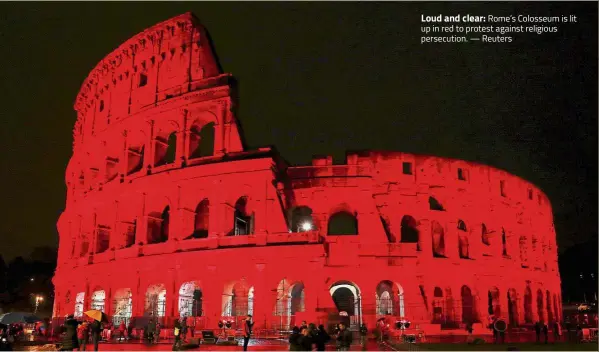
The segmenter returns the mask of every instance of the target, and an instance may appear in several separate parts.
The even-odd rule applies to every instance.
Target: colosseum
[[[216,329],[220,320],[230,320],[234,329],[247,314],[253,315],[256,331],[286,328],[303,320],[320,324],[346,318],[353,329],[364,323],[373,327],[379,318],[411,321],[410,328],[433,334],[462,330],[465,323],[486,325],[489,319],[501,318],[514,327],[560,319],[561,305],[556,239],[550,202],[545,194],[531,183],[501,170],[472,162],[398,152],[376,151],[347,152],[344,164],[334,164],[330,156],[314,157],[310,166],[292,166],[271,147],[246,150],[236,114],[236,85],[232,75],[222,71],[206,31],[194,15],[189,12],[156,25],[136,35],[105,57],[85,80],[76,99],[73,153],[66,169],[67,204],[58,221],[59,242],[58,265],[53,281],[55,286],[54,316],[81,315],[88,309],[101,309],[116,323],[151,315],[159,317],[166,328],[178,317],[187,317],[197,329]]]

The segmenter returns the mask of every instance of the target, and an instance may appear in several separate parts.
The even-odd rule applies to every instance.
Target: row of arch
[[[531,288],[527,286],[523,298],[523,317],[519,309],[520,297],[515,289],[511,288],[505,293],[507,297],[507,311],[502,311],[506,308],[501,306],[501,292],[497,287],[493,287],[487,291],[486,304],[487,314],[499,317],[507,314],[509,326],[516,327],[522,321],[526,324],[531,324],[537,321],[544,322],[552,322],[561,320],[561,299],[558,295],[547,290],[538,289],[536,295],[536,306],[537,318],[533,312],[533,296]],[[450,287],[444,290],[440,287],[435,287],[433,292],[432,311],[433,315],[432,322],[441,324],[450,325],[454,323],[470,323],[481,322],[482,312],[477,311],[474,297],[470,288],[465,285],[461,287],[459,306],[455,303]],[[420,292],[426,300],[424,291]],[[457,315],[461,319],[456,319]]]
[[[287,327],[291,322],[291,317],[297,313],[306,311],[305,300],[305,288],[302,281],[295,282],[284,279],[277,284],[274,306],[272,308],[272,316],[279,316],[286,321]],[[254,314],[254,287],[250,285],[244,280],[240,280],[226,286],[223,294],[221,314],[224,317],[242,317]],[[90,307],[110,314],[115,325],[123,321],[127,324],[133,316],[133,295],[131,288],[123,288],[116,290],[112,296],[113,303],[111,312],[106,311],[106,306],[107,295],[104,289],[97,287],[91,294]],[[350,281],[338,281],[330,286],[329,291],[333,302],[337,310],[345,312],[350,319],[352,324],[359,324],[362,320],[362,297],[359,287]],[[403,291],[401,285],[385,279],[377,285],[375,295],[377,316],[385,316],[389,315],[401,317],[406,316]],[[194,281],[182,283],[178,292],[177,315],[183,317],[200,317],[205,315],[203,304],[203,293],[199,284]],[[153,284],[148,287],[145,293],[145,298],[143,314],[147,316],[165,317],[167,313],[166,309],[167,301],[167,291],[164,284]],[[74,308],[75,316],[80,317],[84,314],[85,292],[78,292],[76,296]],[[65,297],[65,305],[70,305],[70,290]]]
[[[75,185],[79,188],[87,188],[86,180],[91,178],[93,182],[99,177],[102,183],[112,181],[120,175],[131,175],[143,170],[144,166],[157,167],[175,163],[178,155],[183,161],[215,155],[215,122],[210,122],[203,124],[198,120],[191,125],[188,136],[188,150],[182,143],[178,143],[178,133],[174,124],[170,124],[168,129],[156,130],[152,142],[154,148],[150,148],[146,140],[145,133],[132,131],[128,132],[126,150],[121,150],[119,145],[108,145],[102,149],[106,154],[101,161],[102,165],[95,165],[88,171],[80,169]],[[150,156],[146,155],[148,150],[154,153]],[[105,172],[100,176],[99,171]]]

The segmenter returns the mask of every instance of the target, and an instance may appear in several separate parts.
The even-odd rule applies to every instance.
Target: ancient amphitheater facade
[[[55,277],[55,317],[94,308],[103,310],[117,322],[146,315],[159,316],[166,325],[179,316],[195,317],[194,323],[202,328],[216,328],[219,320],[253,314],[257,329],[285,327],[299,320],[332,321],[345,311],[353,327],[362,322],[372,326],[379,317],[412,320],[412,326],[429,331],[457,327],[468,322],[486,322],[490,315],[501,317],[514,326],[560,318],[561,304],[556,239],[549,200],[537,187],[502,170],[465,161],[397,152],[348,152],[345,164],[334,166],[330,157],[315,158],[310,166],[291,166],[272,148],[245,150],[235,112],[235,85],[231,74],[222,73],[204,28],[192,14],[185,14],[160,23],[131,38],[102,60],[86,79],[76,100],[73,154],[66,171],[67,205],[59,220],[59,262]]]

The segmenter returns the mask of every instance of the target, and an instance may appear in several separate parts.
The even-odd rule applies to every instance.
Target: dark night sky
[[[422,4],[410,3],[275,3],[204,3],[5,3],[0,4],[0,96],[2,101],[0,137],[2,193],[0,231],[0,253],[6,258],[28,254],[34,246],[57,244],[56,222],[65,202],[64,171],[71,153],[73,127],[76,116],[72,106],[79,87],[91,69],[107,54],[130,37],[162,20],[192,10],[209,30],[224,71],[233,73],[240,81],[240,118],[249,146],[276,145],[289,162],[308,163],[312,154],[331,154],[342,158],[346,149],[382,149],[447,156],[485,163],[508,171],[536,184],[547,193],[553,203],[560,250],[597,236],[597,3]],[[460,13],[506,15],[526,14],[577,15],[580,23],[561,25],[558,35],[516,34],[512,44],[420,44],[420,13],[427,15]]]

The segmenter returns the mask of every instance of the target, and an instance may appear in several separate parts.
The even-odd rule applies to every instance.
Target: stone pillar
[[[214,147],[213,149],[214,155],[219,157],[224,155],[226,152],[223,141],[224,141],[225,130],[224,125],[222,121],[219,122],[214,124]]]
[[[253,313],[254,311],[253,319],[255,323],[255,328],[263,328],[266,326],[272,315],[272,308],[274,304],[270,304],[273,297],[273,292],[276,296],[276,292],[270,291],[275,288],[269,287],[267,281],[266,282],[265,264],[255,264],[255,270],[258,272],[257,279],[254,283]]]
[[[444,240],[445,248],[445,256],[449,258],[459,259],[459,240],[457,226],[457,221],[448,221],[445,226],[441,224],[444,228],[445,236]]]
[[[431,224],[431,220],[427,219],[423,219],[419,221],[417,228],[419,232],[419,240],[418,247],[420,252],[419,257],[423,260],[428,260],[433,257],[432,244]]]
[[[105,294],[104,311],[108,316],[112,317],[113,313],[112,311],[113,307],[112,293],[112,289],[109,285],[109,287],[105,289]]]
[[[508,293],[509,287],[507,286],[500,286],[498,287],[499,291],[499,303],[501,307],[501,312],[500,317],[506,321],[507,322],[509,322],[509,310],[508,297]]]
[[[216,278],[214,281],[202,288],[203,297],[202,303],[203,307],[202,307],[204,316],[206,321],[206,328],[217,328],[217,325],[222,315],[223,304],[223,297],[224,281],[217,278],[217,275],[215,271],[215,267],[209,267],[205,270],[209,273],[209,275]]]
[[[454,321],[458,323],[462,323],[462,317],[463,313],[462,308],[461,285],[452,285],[451,288],[453,303],[453,313]]]
[[[119,175],[118,177],[122,179],[127,175],[128,167],[128,163],[129,151],[128,153],[129,145],[129,140],[127,136],[127,131],[123,131],[122,135],[123,137],[123,148],[120,160],[118,170],[119,168]]]
[[[155,130],[155,125],[154,121],[150,121],[150,133],[148,133],[144,150],[144,165],[149,173],[154,168],[155,158],[155,142],[154,138]]]
[[[177,283],[176,276],[177,270],[180,270],[180,266],[178,264],[177,267],[173,269],[169,269],[165,279],[166,297],[165,316],[166,320],[170,322],[174,318],[179,318],[178,309],[178,295],[179,291],[175,284]]]

